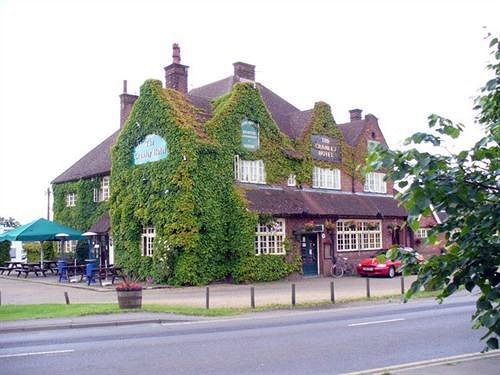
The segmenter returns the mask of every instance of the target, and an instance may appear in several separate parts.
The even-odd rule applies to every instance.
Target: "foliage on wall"
[[[0,244],[0,264],[4,264],[3,263],[11,260],[10,255],[10,250],[11,242],[9,241],[1,241]]]

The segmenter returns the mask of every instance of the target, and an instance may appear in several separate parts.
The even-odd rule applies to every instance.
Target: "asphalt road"
[[[280,311],[220,319],[173,323],[87,329],[77,329],[0,334],[0,374],[27,374],[31,373],[70,374],[281,374],[333,374],[379,367],[480,351],[484,346],[479,340],[482,332],[472,329],[470,319],[475,306],[469,297],[458,297],[442,305],[430,300],[399,304],[380,305],[312,311]]]

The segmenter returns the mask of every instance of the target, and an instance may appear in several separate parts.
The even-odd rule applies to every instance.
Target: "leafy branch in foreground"
[[[404,272],[409,273],[418,268],[418,277],[406,294],[407,299],[422,288],[444,288],[437,298],[441,301],[463,287],[468,291],[479,290],[473,319],[475,328],[484,327],[487,331],[483,337],[491,350],[499,347],[500,325],[500,272],[500,207],[499,202],[500,180],[500,46],[498,38],[489,38],[494,62],[486,67],[494,73],[494,77],[487,82],[476,99],[474,109],[478,111],[476,120],[484,133],[483,138],[469,149],[447,155],[436,153],[420,152],[414,148],[404,151],[393,151],[378,147],[368,157],[368,170],[383,169],[387,170],[387,178],[396,182],[403,191],[397,196],[409,212],[408,223],[415,232],[418,228],[420,215],[432,215],[431,209],[447,211],[448,219],[431,230],[427,242],[436,244],[439,231],[446,233],[446,253],[432,257],[422,266],[411,260],[412,254],[402,254],[395,248],[390,250],[387,256],[407,261]],[[463,125],[433,114],[428,117],[430,133],[415,133],[405,141],[407,145],[427,144],[436,147],[440,147],[445,138],[457,139],[462,136]]]

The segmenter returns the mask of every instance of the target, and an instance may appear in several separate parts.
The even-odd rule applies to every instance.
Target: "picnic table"
[[[44,268],[45,268],[51,272],[53,274],[57,274],[58,272],[57,261],[51,260],[44,260],[43,262]]]
[[[46,270],[41,267],[39,263],[25,263],[20,265],[22,267],[18,267],[13,270],[17,272],[17,277],[20,277],[21,273],[25,273],[25,277],[26,279],[29,273],[34,273],[38,278],[38,273],[40,273],[45,277],[46,277],[46,273],[45,275]]]
[[[73,264],[67,264],[62,267],[60,272],[59,275],[59,283],[63,280],[70,282],[70,278],[80,276],[80,280],[78,281],[82,281],[85,273],[85,265]]]
[[[92,270],[92,275],[87,275],[87,283],[89,286],[91,282],[99,281],[101,287],[103,280],[111,279],[111,284],[114,284],[115,279],[120,278],[124,280],[125,276],[122,267],[109,266],[107,267],[97,267]]]
[[[0,266],[0,271],[3,276],[4,272],[7,272],[7,275],[10,275],[10,273],[18,268],[21,268],[21,265],[25,264],[22,262],[12,261],[8,261],[3,263],[5,264],[1,267]]]

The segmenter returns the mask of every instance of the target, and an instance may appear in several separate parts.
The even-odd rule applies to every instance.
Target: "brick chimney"
[[[123,126],[127,119],[132,109],[132,107],[137,98],[137,96],[136,95],[132,95],[127,93],[127,80],[123,80],[123,92],[120,96],[120,128],[123,127]]]
[[[350,121],[352,122],[354,121],[358,121],[362,119],[362,110],[360,109],[351,109],[353,110],[349,110],[350,116]]]
[[[234,76],[235,76],[239,78],[243,78],[245,80],[255,81],[255,65],[253,65],[241,62],[235,62],[234,64],[233,62],[234,72]]]
[[[180,48],[178,44],[174,43],[172,47],[172,63],[164,68],[165,72],[165,84],[167,88],[171,88],[183,93],[186,94],[188,90],[188,66],[181,64]]]

